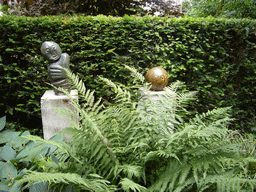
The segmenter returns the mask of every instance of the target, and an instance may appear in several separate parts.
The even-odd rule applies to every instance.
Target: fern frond
[[[79,100],[82,102],[87,102],[84,104],[84,108],[85,107],[89,106],[89,109],[95,112],[98,111],[100,111],[103,107],[103,105],[101,103],[101,99],[99,99],[95,104],[94,91],[87,90],[82,80],[79,80],[79,77],[71,72],[71,71],[65,68],[64,71],[65,69],[68,78],[73,86],[74,87],[78,90],[79,96]],[[69,93],[65,90],[61,88],[59,88],[57,89],[63,92],[70,98],[72,98]],[[79,108],[80,106],[81,105],[76,105],[76,108]],[[75,104],[73,101],[72,105]]]
[[[106,84],[114,89],[114,91],[116,94],[115,100],[119,101],[120,102],[124,102],[131,101],[131,95],[129,91],[125,90],[124,90],[120,87],[114,83],[110,80],[106,78],[100,77],[99,75],[99,79],[105,82]]]
[[[133,177],[138,179],[142,178],[146,179],[144,177],[144,172],[143,167],[137,165],[125,164],[123,165],[117,165],[115,168],[115,176],[117,177],[122,173],[124,173],[127,177],[127,178],[132,180],[133,178]]]
[[[167,87],[168,89],[169,90],[174,93],[171,94],[176,93],[178,92],[178,88],[179,90],[183,85],[184,83],[180,81],[175,81],[177,82],[173,82]]]
[[[211,175],[206,178],[199,183],[203,184],[201,187],[208,184],[212,185],[216,185],[216,191],[238,191],[236,192],[245,191],[254,191],[254,190],[256,186],[256,179],[254,178],[244,178],[240,176],[242,175],[237,175],[232,171],[228,171],[226,172],[220,173],[217,175]]]
[[[220,126],[222,122],[227,123],[230,121],[232,121],[235,119],[232,119],[227,116],[230,109],[230,107],[226,107],[224,108],[220,108],[211,110],[206,113],[202,113],[201,115],[196,115],[196,117],[190,120],[190,122],[191,124],[202,123],[202,120],[204,120],[204,122],[208,122],[210,120],[211,120],[210,122],[214,122],[216,125],[218,122]],[[214,121],[217,120],[219,121]],[[226,125],[228,124],[223,124]]]
[[[24,185],[24,189],[29,187],[36,183],[41,182],[48,183],[49,185],[51,184],[64,183],[66,184],[73,183],[79,186],[81,189],[95,191],[110,191],[108,186],[109,182],[110,181],[104,180],[101,177],[97,176],[97,179],[89,179],[83,178],[77,174],[65,173],[44,173],[32,171],[28,171],[28,174],[27,174],[21,179],[17,182],[17,184],[21,183],[25,183],[28,182],[28,183],[25,187]],[[94,177],[97,175],[92,175],[90,176]]]
[[[159,178],[157,178],[153,185],[149,187],[149,190],[152,191],[157,191],[162,192],[169,191],[173,191],[178,182],[179,176],[181,174],[182,168],[182,164],[178,161],[175,159],[170,159],[166,167],[166,169],[159,174]]]
[[[62,151],[72,157],[78,162],[81,163],[78,158],[73,155],[72,152],[72,151],[69,145],[63,142],[63,143],[56,142],[51,140],[45,140],[40,137],[31,135],[27,135],[29,136],[20,136],[23,138],[27,138],[25,139],[31,140],[35,142],[39,142],[44,143],[58,147],[58,149]]]
[[[187,177],[188,179],[189,175],[191,172],[192,167],[188,164],[185,164],[183,167],[183,169],[179,177],[179,180],[178,185],[183,185],[185,182],[187,186],[187,184],[186,181],[187,183]]]
[[[124,65],[126,69],[128,69],[131,73],[132,76],[137,79],[138,79],[143,85],[145,81],[145,77],[134,68],[127,66],[129,65]]]
[[[136,191],[141,192],[148,192],[148,189],[136,183],[130,179],[128,178],[124,178],[120,181],[119,185],[120,184],[122,189],[125,191],[132,191],[136,192],[134,191],[138,192]]]
[[[78,89],[79,93],[81,93],[81,95],[89,94],[90,92],[90,90],[87,90],[82,80],[79,80],[79,77],[73,73],[68,69],[64,68],[64,69],[66,73],[68,78],[72,81],[69,82]]]
[[[197,93],[196,91],[190,91],[188,92],[182,93],[178,93],[177,96],[177,104],[183,104],[181,105],[184,109],[185,104],[189,103],[191,100],[195,100],[195,97]]]
[[[170,151],[159,150],[157,151],[153,151],[149,152],[145,158],[145,160],[146,162],[160,157],[165,159],[174,158],[180,162],[180,160],[178,156],[174,153],[168,152]]]
[[[94,95],[93,97],[94,92],[89,90],[86,90],[85,85],[79,79],[77,75],[75,75],[68,70],[66,68],[66,71],[67,75],[71,82],[76,88],[80,94],[80,99],[87,102],[84,104],[84,108],[81,108],[79,104],[75,102],[71,102],[75,109],[79,112],[80,116],[80,121],[83,121],[82,122],[77,129],[84,132],[80,134],[83,135],[91,142],[87,143],[89,147],[96,141],[97,145],[103,147],[102,150],[96,152],[92,154],[92,158],[98,155],[98,159],[96,159],[96,163],[100,158],[102,163],[103,162],[101,158],[106,157],[105,155],[101,155],[105,152],[107,152],[112,160],[112,161],[116,161],[114,156],[111,148],[110,148],[108,139],[104,136],[104,132],[101,129],[100,125],[101,121],[98,117],[98,115],[99,117],[102,109],[103,109],[103,105],[99,104],[102,102],[98,101],[95,103]],[[76,145],[81,145],[78,143],[82,140],[77,140],[79,139],[73,137],[73,138],[72,142]],[[63,88],[57,88],[59,89],[65,93],[69,98],[71,96],[70,95],[67,91],[62,89]],[[98,142],[99,142],[103,143],[99,145]],[[84,142],[83,147],[85,144]]]

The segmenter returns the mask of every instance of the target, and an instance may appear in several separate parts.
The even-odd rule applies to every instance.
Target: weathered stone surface
[[[145,106],[147,108],[147,112],[152,112],[153,110],[158,112],[159,116],[154,117],[157,118],[159,123],[163,123],[167,125],[167,127],[171,134],[172,133],[173,133],[174,126],[173,125],[170,121],[164,122],[164,120],[161,120],[161,117],[164,116],[168,116],[166,113],[166,111],[173,111],[173,107],[172,105],[164,106],[161,103],[161,97],[164,97],[166,93],[165,91],[156,91],[148,90],[144,88],[140,88],[139,91],[139,97],[138,108],[145,110]],[[169,119],[174,118],[174,115],[169,115]],[[152,107],[152,103],[154,103],[154,107]],[[149,122],[152,120],[150,119],[148,120],[150,120]],[[163,113],[163,115],[160,114]]]
[[[41,109],[42,119],[43,129],[44,139],[49,139],[55,134],[66,128],[71,126],[74,122],[77,126],[78,124],[78,114],[74,108],[70,103],[70,99],[65,95],[58,95],[60,96],[55,95],[53,90],[47,90],[41,98]],[[71,94],[72,98],[76,100],[78,103],[78,94],[76,90],[71,90]],[[68,111],[72,111],[74,115],[69,115],[67,116],[62,113],[66,113]],[[64,140],[69,141],[70,140],[70,136],[66,136]]]

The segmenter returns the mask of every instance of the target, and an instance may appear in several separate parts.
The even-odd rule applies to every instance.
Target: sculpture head
[[[49,61],[57,61],[61,56],[62,52],[58,44],[54,42],[49,41],[45,41],[42,45],[41,48],[41,52],[44,57]]]

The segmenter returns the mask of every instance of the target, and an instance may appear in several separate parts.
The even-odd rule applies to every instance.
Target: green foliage
[[[78,2],[79,1],[73,0],[58,0],[54,2],[58,4],[60,4],[67,3],[69,6],[74,7],[76,13],[83,13],[87,15],[97,15],[102,14],[107,15],[122,16],[125,14],[129,13],[127,10],[131,5],[132,0],[121,0],[123,1],[117,0],[82,0]]]
[[[252,96],[256,94],[255,83],[256,77],[254,68],[255,62],[255,20],[249,20],[202,18],[183,18],[153,17],[149,16],[143,17],[130,16],[118,17],[107,17],[102,15],[95,17],[85,17],[81,16],[65,17],[52,16],[36,18],[24,17],[0,17],[0,34],[4,37],[0,39],[0,83],[3,97],[2,101],[7,107],[8,126],[13,126],[20,131],[29,129],[31,133],[42,134],[40,107],[40,98],[49,87],[45,82],[49,82],[47,71],[48,64],[41,55],[40,50],[41,44],[47,40],[54,41],[60,45],[62,51],[70,55],[71,69],[85,82],[88,89],[94,90],[96,99],[102,97],[104,104],[112,103],[115,94],[103,82],[98,80],[96,76],[101,75],[116,83],[123,88],[133,86],[133,78],[123,69],[122,64],[135,67],[143,74],[151,67],[158,65],[166,69],[169,74],[170,82],[180,81],[185,82],[184,88],[198,92],[199,99],[190,104],[190,109],[195,109],[195,113],[211,110],[215,107],[222,107],[233,106],[232,115],[236,119],[231,127],[238,129],[249,131],[255,126],[255,100]]]
[[[138,102],[132,100],[128,91],[122,89],[114,83],[104,78],[99,78],[115,89],[117,94],[116,103],[103,109],[99,101],[95,100],[93,93],[85,87],[81,80],[67,69],[67,74],[78,91],[82,100],[81,106],[73,100],[72,104],[79,113],[79,124],[63,130],[61,134],[72,134],[72,139],[70,143],[54,143],[58,148],[55,153],[55,161],[51,158],[46,158],[39,163],[43,171],[29,171],[16,184],[27,183],[26,187],[39,182],[47,182],[53,187],[60,189],[72,185],[73,191],[89,190],[98,191],[205,191],[252,191],[256,185],[255,175],[248,170],[249,165],[256,163],[253,153],[245,155],[243,154],[255,145],[240,138],[237,132],[226,129],[232,120],[229,113],[230,108],[218,108],[196,116],[187,121],[184,117],[184,104],[189,103],[195,97],[195,92],[179,92],[180,82],[175,83],[165,89],[165,95],[161,96],[159,102],[154,102],[147,96]],[[42,143],[54,144],[33,135],[33,140]],[[133,77],[143,77],[133,69]],[[148,84],[143,85],[145,90],[149,89]],[[63,91],[71,98],[68,92],[60,88],[58,89]],[[32,138],[28,135],[27,139]]]
[[[219,16],[227,18],[247,18],[256,19],[256,13],[255,15],[256,7],[256,2],[253,0],[203,0],[205,1],[197,0],[191,0],[193,1],[186,2],[185,5],[188,10],[188,15],[198,17],[205,17],[210,16],[219,17]]]
[[[102,179],[98,176],[94,174],[95,175],[91,175],[91,179],[85,179],[76,174],[64,173],[41,173],[30,171],[28,171],[29,174],[25,175],[19,182],[23,182],[23,183],[28,181],[30,182],[29,184],[25,186],[25,188],[33,186],[31,183],[36,183],[39,181],[46,183],[47,182],[51,184],[51,183],[55,183],[55,184],[60,182],[65,183],[67,184],[72,183],[79,185],[81,189],[89,191],[108,191],[107,188],[108,181],[106,181]],[[60,189],[57,190],[60,191]]]
[[[71,15],[75,14],[92,15],[97,15],[101,14],[105,15],[122,16],[126,14],[131,15],[144,15],[148,14],[153,15],[157,12],[162,16],[166,15],[179,16],[183,16],[184,12],[180,12],[180,7],[176,5],[175,6],[173,1],[155,0],[156,1],[142,0],[136,1],[130,0],[79,0],[81,1],[73,0],[58,0],[54,1],[50,0],[38,0],[12,1],[4,0],[3,3],[4,3],[5,13],[9,14],[30,16],[34,17],[34,16],[57,15],[61,15],[67,14]],[[150,9],[145,9],[142,7],[150,7]]]
[[[28,16],[33,17],[45,15],[53,15],[66,14],[70,14],[74,13],[74,8],[72,7],[68,7],[67,4],[57,4],[53,2],[55,1],[49,0],[31,0],[15,1],[3,0],[4,8],[4,13],[8,15]]]
[[[4,116],[0,118],[0,131],[4,129],[6,122],[6,116]]]
[[[50,144],[46,144],[33,142],[28,139],[23,138],[31,134],[27,131],[22,133],[7,129],[3,131],[2,130],[4,127],[6,119],[4,116],[0,120],[0,165],[0,191],[17,192],[21,191],[21,185],[17,181],[28,172],[33,170],[37,170],[39,161],[41,158],[50,156],[54,158],[53,152],[56,150],[56,147]],[[63,136],[57,135],[52,137],[49,142],[57,141],[59,142],[63,140]],[[32,192],[37,192],[36,185],[31,185],[30,190]],[[41,184],[39,189],[43,189],[45,186],[45,184]]]
[[[177,2],[172,0],[167,0],[169,1],[163,0],[153,0],[155,1],[149,0],[138,0],[140,1],[135,1],[136,3],[133,7],[134,10],[135,8],[136,14],[137,15],[143,16],[148,15],[153,15],[164,16],[168,15],[172,17],[179,17],[184,15],[184,11],[186,11],[180,6],[182,5],[177,5]]]
[[[83,0],[79,1],[73,0],[58,0],[54,1],[50,0],[33,0],[17,1],[19,2],[13,1],[9,1],[4,0],[4,4],[9,7],[5,12],[9,14],[19,15],[32,16],[58,15],[63,14],[73,14],[75,13],[89,15],[97,15],[102,14],[107,15],[122,16],[125,14],[132,14],[136,13],[135,9],[128,9],[135,6],[139,8],[140,3],[135,1],[129,0]]]

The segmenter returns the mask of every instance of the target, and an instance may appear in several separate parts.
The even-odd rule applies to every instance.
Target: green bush
[[[184,12],[180,12],[180,8],[178,5],[174,5],[173,1],[166,2],[162,0],[155,1],[153,2],[149,0],[131,1],[133,0],[79,0],[81,1],[73,0],[36,0],[12,1],[4,0],[3,2],[4,6],[3,6],[5,14],[23,15],[33,17],[37,16],[56,15],[68,15],[73,14],[94,15],[104,14],[102,15],[123,16],[126,14],[131,15],[137,14],[138,15],[144,15],[148,14],[153,15],[157,12],[159,12],[161,16],[166,15],[171,15],[176,17],[184,15]],[[144,9],[145,6],[150,7],[150,9]]]
[[[108,17],[104,16],[90,17],[77,16],[69,17],[63,17],[53,16],[36,18],[24,17],[9,17],[0,17],[0,33],[2,37],[0,41],[0,83],[3,103],[7,106],[7,117],[9,122],[13,124],[19,123],[20,130],[27,129],[40,135],[41,126],[40,109],[40,98],[49,87],[46,83],[48,79],[46,68],[48,64],[42,57],[39,49],[44,41],[49,40],[58,43],[64,52],[69,53],[71,60],[71,68],[86,83],[86,87],[95,91],[96,98],[103,97],[103,103],[111,102],[115,94],[96,78],[100,74],[124,87],[131,87],[133,80],[129,74],[122,68],[122,64],[133,66],[143,73],[152,66],[160,65],[168,71],[170,82],[178,80],[185,82],[186,89],[190,90],[199,91],[198,100],[191,103],[190,109],[200,113],[218,107],[233,106],[232,115],[237,119],[230,127],[247,131],[253,130],[255,125],[255,102],[253,98],[255,94],[255,52],[256,48],[255,41],[255,20],[200,18],[183,18],[153,17],[149,16],[143,17],[130,16],[118,17]]]
[[[50,157],[55,161],[56,157],[53,154],[57,147],[51,144],[37,143],[23,137],[29,136],[31,134],[27,131],[23,132],[23,133],[8,129],[3,130],[5,126],[6,122],[6,116],[0,118],[0,192],[17,192],[21,191],[21,185],[16,182],[29,171],[40,171],[38,164],[40,164],[40,159]],[[47,188],[47,185],[42,183],[38,183],[31,186],[29,190],[31,192],[35,192],[42,191]],[[55,141],[61,142],[64,138],[60,135],[54,135],[49,141]]]
[[[206,0],[202,1],[198,0],[193,0],[189,2],[188,1],[183,3],[188,11],[188,15],[194,16],[197,17],[205,17],[209,16],[231,18],[248,18],[255,19],[256,17],[255,10],[256,12],[256,2],[253,0],[233,1],[235,0]]]
[[[75,101],[70,100],[80,114],[80,123],[62,131],[62,134],[71,134],[73,138],[70,143],[52,142],[31,135],[26,138],[39,143],[55,145],[59,148],[54,154],[58,161],[47,158],[40,161],[40,165],[43,171],[29,171],[21,178],[17,180],[17,184],[27,183],[25,188],[40,182],[48,183],[51,188],[60,191],[65,187],[69,187],[74,191],[157,191],[161,192],[168,191],[251,191],[256,187],[255,172],[247,168],[256,163],[254,153],[246,154],[254,144],[244,141],[236,131],[232,131],[226,128],[232,120],[229,113],[230,108],[218,108],[196,116],[186,121],[183,117],[184,106],[195,96],[195,92],[179,92],[180,82],[174,83],[165,90],[165,95],[160,97],[159,102],[155,103],[149,98],[142,102],[138,103],[131,100],[130,92],[122,89],[108,79],[100,78],[116,91],[116,104],[109,106],[102,110],[100,99],[96,102],[92,91],[86,89],[82,81],[75,75],[67,71],[69,77],[77,89],[84,104],[80,105]],[[143,76],[136,72],[133,77],[138,78],[144,82]],[[146,90],[150,87],[145,85]],[[144,108],[137,107],[138,104]],[[67,95],[72,98],[66,91]]]

